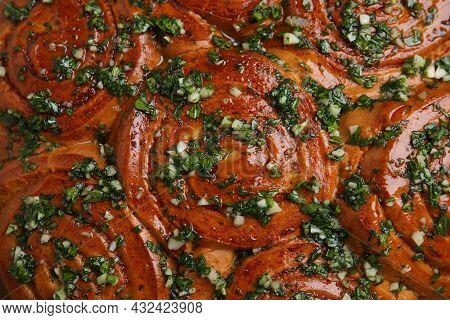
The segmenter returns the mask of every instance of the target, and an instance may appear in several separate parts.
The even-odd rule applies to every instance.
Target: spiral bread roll
[[[105,166],[94,145],[82,148],[78,147],[76,151],[64,148],[49,156],[37,156],[35,160],[40,169],[30,173],[23,173],[17,160],[7,164],[8,171],[3,171],[2,181],[17,195],[8,199],[3,208],[2,230],[16,235],[7,238],[2,242],[1,251],[9,257],[13,246],[12,264],[8,267],[6,259],[2,261],[1,278],[13,298],[40,299],[90,298],[105,299],[135,297],[156,299],[165,297],[168,293],[163,281],[159,266],[160,258],[145,247],[147,242],[155,241],[148,232],[135,232],[141,226],[129,210],[123,208],[121,203],[120,184],[112,166]],[[90,202],[89,214],[84,215],[80,214],[81,206],[88,206]],[[21,185],[12,185],[8,183],[20,181]],[[33,185],[28,185],[26,181],[34,181]],[[70,163],[76,163],[71,169]],[[83,198],[82,203],[77,200]],[[32,271],[35,275],[32,280]]]
[[[308,21],[303,29],[306,35],[322,53],[329,54],[335,58],[353,59],[368,66],[387,66],[400,63],[415,54],[428,54],[436,50],[440,51],[437,56],[448,53],[448,16],[449,4],[445,1],[413,1],[408,3],[375,1],[291,1],[289,14],[299,17]],[[336,50],[326,50],[329,46],[336,46]],[[330,28],[330,23],[336,26]]]
[[[219,53],[226,63],[218,67],[209,60],[206,52],[179,56],[179,63],[186,64],[179,76],[188,81],[195,75],[207,74],[209,78],[202,81],[203,89],[185,97],[189,101],[194,95],[213,94],[202,105],[203,121],[197,118],[195,104],[177,119],[162,108],[168,103],[163,97],[145,99],[154,103],[159,119],[155,120],[142,120],[142,111],[132,110],[121,126],[130,132],[118,133],[118,162],[127,185],[135,187],[130,196],[135,199],[139,190],[148,190],[153,179],[154,186],[150,201],[158,201],[158,207],[170,207],[171,221],[178,227],[190,224],[205,240],[244,249],[265,246],[298,230],[301,218],[296,207],[277,195],[291,190],[296,183],[314,177],[324,188],[317,194],[318,198],[329,199],[335,191],[337,166],[326,157],[329,144],[325,135],[320,135],[319,128],[314,124],[314,105],[303,90],[283,77],[282,69],[256,54],[237,54],[225,51]],[[319,133],[318,138],[305,142],[292,136],[292,131],[298,130],[303,125],[305,133],[309,130]],[[277,100],[289,99],[287,103],[294,105],[294,110],[284,110]],[[260,200],[260,212],[252,214],[252,207],[257,207]],[[273,98],[264,96],[264,92],[272,92]],[[251,190],[246,198],[238,194]],[[235,68],[238,62],[242,67],[241,72]],[[122,161],[122,152],[126,152],[127,159]],[[163,75],[165,80],[170,78],[171,74]],[[168,66],[173,75],[174,65]],[[142,152],[149,157],[142,160]],[[241,105],[247,105],[246,110],[242,110]],[[135,179],[142,181],[140,187]]]
[[[0,110],[2,161],[0,172],[1,243],[0,278],[7,292],[2,295],[18,299],[383,299],[448,298],[449,278],[448,218],[449,93],[450,68],[448,32],[449,5],[444,1],[413,1],[394,3],[378,1],[203,1],[97,0],[40,2],[32,0],[0,4]]]
[[[381,254],[380,259],[397,271],[405,281],[425,296],[444,295],[448,287],[448,238],[446,223],[448,216],[447,173],[445,168],[449,166],[448,139],[448,116],[440,106],[449,104],[448,97],[417,103],[411,110],[403,105],[396,106],[387,121],[398,121],[404,125],[403,130],[383,148],[371,146],[361,159],[361,176],[353,175],[344,182],[345,187],[344,200],[340,200],[343,208],[341,223],[353,234]],[[366,203],[358,204],[366,198]]]

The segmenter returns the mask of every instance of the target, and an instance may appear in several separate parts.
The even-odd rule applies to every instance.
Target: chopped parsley
[[[250,22],[256,22],[259,24],[263,23],[262,22],[270,17],[274,19],[280,19],[282,15],[282,11],[281,7],[277,5],[270,6],[266,3],[268,2],[264,0],[257,5],[253,8],[250,17]]]
[[[339,206],[335,205],[328,201],[320,202],[315,200],[311,203],[306,205],[302,205],[302,211],[310,216],[312,220],[302,223],[302,236],[312,241],[323,244],[326,246],[323,252],[319,250],[316,255],[317,257],[322,255],[326,262],[322,264],[310,264],[315,259],[308,259],[309,264],[304,266],[304,272],[307,273],[317,274],[319,269],[323,271],[318,272],[327,274],[329,269],[332,273],[354,268],[358,262],[353,252],[342,242],[348,237],[348,233],[341,227],[337,217],[340,212]]]
[[[119,279],[115,272],[114,266],[116,261],[103,256],[94,256],[87,258],[82,270],[81,271],[81,277],[83,281],[90,282],[89,275],[92,273],[99,275],[96,280],[99,285],[105,286],[112,285],[116,285]]]
[[[184,225],[173,238],[178,241],[191,242],[200,240],[201,238],[198,233],[194,230],[192,225]]]
[[[408,157],[407,166],[405,176],[409,178],[410,182],[410,190],[412,193],[417,192],[427,192],[431,206],[435,208],[439,207],[439,199],[443,192],[449,193],[448,182],[448,169],[443,166],[435,170],[429,169],[429,163],[435,159],[442,157],[445,153],[444,148],[444,144],[448,145],[449,133],[449,121],[442,120],[438,122],[433,122],[425,125],[421,131],[414,131],[411,136],[410,144],[414,150]]]
[[[202,276],[207,276],[211,271],[211,267],[207,265],[205,258],[205,257],[201,256],[196,258],[191,254],[184,251],[181,255],[177,260],[178,263],[184,266],[190,270],[195,272]]]
[[[220,274],[207,264],[205,257],[203,256],[194,257],[191,253],[183,252],[177,260],[178,264],[179,264],[185,267],[189,270],[195,272],[204,278],[206,276],[215,287],[216,291],[216,298],[220,297],[221,299],[226,293],[226,281]]]
[[[56,115],[60,113],[61,113],[60,106],[54,101],[50,99],[51,95],[52,95],[50,91],[51,90],[45,89],[47,90],[43,90],[30,94],[28,97],[29,100],[31,105],[37,112],[45,114],[50,114]]]
[[[353,300],[369,300],[374,299],[374,297],[371,293],[369,289],[370,289],[370,281],[369,281],[365,279],[359,279],[358,282],[359,282],[359,286],[357,286],[351,296],[352,301]]]
[[[158,17],[150,17],[142,15],[135,15],[133,22],[131,26],[132,32],[136,34],[141,34],[151,30],[152,31],[156,32],[159,36],[163,37],[167,35],[176,36],[185,33],[184,27],[182,21],[178,19],[169,17],[165,15]]]
[[[353,174],[352,176],[344,181],[345,190],[342,196],[347,203],[349,205],[355,210],[359,210],[361,206],[365,204],[366,200],[370,193],[369,186],[365,182],[363,178],[356,174]]]
[[[73,77],[74,71],[80,64],[80,62],[75,60],[73,57],[67,56],[62,56],[64,57],[59,57],[54,59],[54,63],[53,72],[55,73],[57,80],[63,80],[70,79]]]
[[[274,281],[269,273],[264,273],[258,280],[254,286],[254,290],[245,294],[245,300],[254,300],[258,299],[262,295],[269,294],[277,296],[284,296],[285,292],[283,287],[279,281]]]
[[[441,214],[440,215],[436,221],[434,228],[435,234],[443,236],[447,236],[448,234],[450,220],[447,216],[446,210],[442,210]]]
[[[213,34],[212,40],[214,44],[215,45],[219,48],[224,49],[228,49],[232,47],[232,45],[231,41],[221,37],[214,35]]]
[[[392,43],[391,30],[384,22],[377,22],[373,16],[370,17],[370,23],[362,25],[359,20],[357,15],[354,10],[359,4],[353,1],[349,1],[344,4],[341,14],[342,22],[340,30],[344,37],[346,39],[351,43],[354,48],[360,52],[364,57],[365,62],[369,65],[373,65],[380,61],[383,58],[385,49]]]
[[[373,145],[377,146],[382,147],[386,146],[387,142],[392,139],[398,136],[402,133],[402,127],[401,123],[398,123],[387,127],[383,130],[375,135],[371,137],[365,138],[361,136],[361,129],[358,127],[351,135],[347,142],[347,144],[353,145],[357,145],[363,147]]]
[[[403,102],[408,101],[410,93],[407,84],[407,79],[405,75],[401,75],[397,77],[392,77],[388,79],[386,83],[385,83],[380,87],[381,99],[390,100],[395,100]]]
[[[260,26],[256,29],[255,33],[245,40],[242,44],[242,49],[245,51],[252,51],[257,53],[268,58],[282,66],[287,67],[284,61],[275,55],[266,50],[263,46],[263,41],[274,38],[275,24],[272,23],[266,27]]]
[[[98,4],[96,0],[90,0],[89,2],[84,5],[84,11],[85,15],[89,18],[88,24],[90,29],[94,29],[98,31],[105,31],[109,29],[105,22],[104,18],[104,14],[102,10]]]
[[[363,73],[363,69],[364,69],[362,65],[358,64],[353,61],[349,59],[343,59],[342,61],[347,70],[349,77],[355,82],[367,88],[372,88],[375,83],[378,80],[376,76],[364,76]]]
[[[167,258],[164,254],[160,254],[160,261],[159,266],[166,278],[166,287],[170,288],[170,299],[178,299],[183,298],[190,295],[196,291],[193,287],[194,282],[192,278],[178,274],[176,270],[172,270],[167,264]]]
[[[185,76],[183,72],[183,68],[187,62],[179,57],[175,57],[169,61],[169,67],[163,71],[155,71],[150,73],[146,81],[149,89],[151,93],[158,93],[168,98],[173,102],[180,106],[186,103],[197,103],[210,97],[214,91],[211,87],[204,85],[204,80],[211,80],[211,75],[197,70],[191,70],[189,74]]]
[[[20,282],[20,283],[27,284],[31,282],[34,276],[34,273],[37,265],[37,261],[35,261],[31,255],[26,253],[22,251],[21,247],[15,247],[12,253],[13,261],[8,270],[12,277]]]
[[[192,171],[196,171],[201,177],[208,178],[213,176],[212,170],[213,168],[221,158],[214,157],[210,153],[201,151],[196,151],[195,146],[192,144],[190,148],[183,151],[185,153],[176,153],[172,156],[170,161],[158,167],[155,174],[156,177],[164,182],[166,186],[170,188],[170,190],[181,189],[184,183],[183,180],[183,175],[190,173]]]
[[[29,236],[34,230],[38,230],[41,232],[51,230],[57,226],[56,222],[54,221],[54,217],[62,216],[64,213],[55,207],[51,201],[51,196],[41,195],[43,196],[28,196],[23,199],[19,211],[15,216],[17,225],[21,228],[19,232],[16,233],[17,242],[25,244]]]
[[[56,118],[52,116],[50,117],[47,116],[33,115],[26,117],[14,110],[8,109],[9,110],[0,111],[0,122],[5,125],[11,138],[8,147],[9,158],[13,158],[12,150],[14,141],[16,141],[16,137],[23,138],[23,143],[20,149],[19,158],[22,162],[23,166],[26,171],[34,170],[36,165],[28,162],[28,157],[34,155],[36,150],[44,143],[49,141],[40,133],[50,130],[54,135],[60,134],[61,130],[57,123]],[[51,144],[49,148],[54,148],[56,144]]]
[[[225,203],[225,206],[231,208],[230,213],[232,217],[241,216],[246,216],[254,218],[260,222],[261,224],[266,225],[271,221],[271,215],[282,211],[277,202],[274,200],[274,196],[277,194],[277,190],[260,191],[256,196],[249,199],[233,203]]]
[[[438,59],[435,64],[436,66],[441,68],[447,72],[447,74],[450,73],[450,56],[445,56]]]
[[[328,54],[331,52],[331,46],[329,42],[325,39],[319,39],[317,40],[319,48],[321,53]]]
[[[430,65],[431,61],[431,59],[427,58],[426,60],[425,58],[419,55],[414,55],[416,56],[406,59],[406,60],[402,66],[402,70],[404,74],[409,75],[420,74]]]
[[[37,2],[37,0],[28,0],[28,2],[26,5],[18,7],[12,2],[5,5],[4,12],[4,16],[9,20],[13,22],[20,22],[26,19],[33,8]]]
[[[82,183],[78,183],[65,195],[70,195],[65,199],[72,199],[71,203],[78,199],[78,196],[82,197],[83,207],[88,212],[90,203],[105,201],[110,200],[112,204],[115,208],[123,208],[127,205],[123,201],[125,198],[125,193],[119,179],[117,169],[111,165],[106,166],[103,170],[99,169],[97,164],[92,158],[86,158],[79,162],[75,163],[68,175],[71,177],[83,180],[88,180],[96,177],[99,181],[94,185],[86,186]]]
[[[153,100],[149,102],[146,97],[145,94],[142,93],[135,102],[134,106],[135,106],[136,109],[141,111],[149,115],[152,120],[156,120],[157,117],[160,111],[156,108],[154,100]]]
[[[163,16],[156,18],[152,18],[151,22],[157,29],[159,31],[163,33],[168,34],[175,36],[186,33],[183,27],[183,23],[179,19],[173,18],[163,15]]]
[[[303,86],[307,92],[311,94],[319,105],[319,109],[317,112],[317,116],[321,122],[322,126],[329,132],[337,130],[339,118],[341,111],[351,110],[354,106],[352,102],[348,100],[347,96],[343,93],[344,86],[342,85],[335,86],[334,88],[328,89],[319,84],[309,76],[304,78]]]
[[[258,129],[258,122],[255,120],[253,120],[249,123],[243,120],[239,119],[234,119],[226,115],[222,120],[220,128],[223,129],[222,135],[230,135],[236,140],[240,141],[245,142],[250,146],[260,146],[265,145],[265,136],[264,132]]]
[[[213,50],[210,50],[207,55],[208,55],[209,60],[213,63],[217,65],[219,65],[225,62],[222,57],[219,53]]]
[[[85,67],[79,70],[75,78],[75,83],[78,85],[82,85],[86,84],[90,82],[99,88],[106,88],[111,95],[121,97],[125,95],[132,96],[136,95],[138,90],[137,86],[128,83],[125,73],[123,68],[119,66],[113,66],[111,67],[103,68]]]
[[[62,261],[63,258],[66,259],[72,260],[76,257],[78,253],[78,249],[77,245],[72,242],[72,241],[68,239],[55,238],[54,237],[53,242],[55,246],[55,260],[58,261]]]
[[[298,87],[291,81],[287,79],[283,79],[283,80],[277,87],[273,89],[268,93],[268,97],[272,99],[272,104],[282,120],[287,129],[291,131],[296,135],[301,133],[301,124],[299,123],[300,115],[298,111],[299,98],[295,95],[298,91]]]

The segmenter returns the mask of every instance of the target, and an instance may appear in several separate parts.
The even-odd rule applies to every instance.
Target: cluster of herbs
[[[282,9],[280,6],[276,5],[269,6],[266,1],[263,0],[257,5],[252,9],[250,16],[250,22],[256,22],[259,24],[263,23],[266,19],[271,18],[276,20],[281,19],[282,15]]]
[[[300,255],[297,260],[302,263],[299,268],[308,276],[318,275],[327,278],[330,272],[337,273],[341,273],[345,276],[348,273],[353,274],[360,262],[358,258],[344,242],[348,237],[347,231],[343,229],[339,222],[338,217],[340,210],[339,206],[333,204],[329,201],[320,202],[315,199],[310,204],[302,205],[302,211],[310,216],[312,220],[302,223],[302,236],[309,240],[323,245],[319,247],[306,259],[304,255]],[[365,278],[359,278],[360,285],[356,287],[352,295],[352,299],[371,299],[374,297],[369,293],[370,283]],[[293,202],[299,203],[297,200]]]
[[[277,56],[270,52],[265,49],[262,42],[273,38],[275,34],[275,24],[272,23],[267,26],[259,26],[253,34],[242,43],[242,49],[245,51],[251,51],[259,54],[266,57],[280,65],[285,67],[285,62]],[[231,48],[231,42],[230,45]]]
[[[410,93],[407,84],[407,79],[405,75],[401,75],[397,77],[392,77],[387,80],[380,88],[380,94],[381,92],[380,98],[387,100],[395,100],[403,102],[408,101]]]
[[[351,80],[352,80],[358,84],[363,86],[367,88],[372,88],[375,83],[376,83],[378,79],[377,77],[373,75],[365,76],[363,74],[364,67],[360,64],[357,63],[352,60],[348,59],[342,59],[341,61],[346,68],[349,76]]]
[[[370,189],[362,177],[356,174],[354,174],[344,181],[344,192],[342,195],[343,198],[347,203],[350,206],[355,210],[359,210],[366,202],[367,198],[370,193]]]
[[[350,101],[343,91],[344,87],[342,84],[331,88],[325,88],[309,76],[305,77],[303,84],[304,89],[312,95],[319,107],[316,115],[327,132],[332,132],[338,129],[339,125],[339,119],[342,112],[350,111],[359,107],[372,108],[375,102],[383,100],[395,100],[404,102],[408,100],[410,93],[407,84],[407,78],[403,75],[396,77],[392,77],[385,82],[380,88],[380,98],[373,99],[364,94],[360,95],[355,102]],[[387,135],[378,137],[380,143],[390,136],[388,133]],[[398,132],[398,127],[394,130]]]
[[[355,145],[363,147],[374,145],[380,147],[385,147],[388,141],[394,138],[399,136],[402,132],[402,123],[397,123],[383,129],[382,131],[371,137],[365,138],[361,136],[361,130],[359,126],[350,136],[350,137],[346,143],[351,145]]]
[[[7,3],[4,9],[4,16],[9,20],[13,22],[20,22],[26,19],[33,8],[36,4],[38,0],[28,0],[27,4],[23,6],[16,6],[14,2]]]
[[[57,115],[62,112],[61,107],[58,103],[51,99],[51,92],[48,88],[34,93],[29,95],[28,97],[31,107],[39,113],[44,114],[53,115]]]
[[[70,240],[65,238],[52,238],[52,243],[54,244],[55,248],[55,260],[58,264],[59,263],[63,261],[63,259],[73,260],[78,254],[78,246]]]
[[[21,247],[18,246],[13,250],[12,255],[13,261],[8,270],[12,277],[18,281],[23,284],[27,284],[31,282],[34,276],[34,273],[37,265],[37,261],[33,259],[31,255],[26,253],[22,251]]]
[[[206,151],[200,151],[200,144],[198,140],[194,140],[187,143],[187,149],[179,153],[174,150],[174,153],[170,158],[168,162],[163,164],[158,167],[153,178],[157,178],[164,182],[171,192],[178,189],[182,189],[184,184],[183,176],[194,171],[201,177],[206,178],[210,178],[214,177],[212,170],[218,161],[222,159],[222,156],[218,157],[217,153],[215,157]]]
[[[139,110],[145,113],[145,114],[149,115],[150,119],[155,120],[156,120],[159,113],[159,111],[156,107],[155,100],[149,100],[146,96],[144,92],[142,92],[136,100],[134,104],[135,109]]]
[[[448,75],[450,72],[450,56],[446,56],[439,58],[435,63],[436,66],[441,68],[445,70],[447,73]]]
[[[185,275],[185,272],[178,273],[177,270],[173,270],[168,266],[167,257],[163,252],[160,244],[156,244],[150,241],[147,241],[146,246],[151,252],[160,256],[160,261],[159,266],[166,278],[166,287],[170,288],[170,299],[177,299],[183,298],[195,292],[195,288],[193,288],[194,280],[190,277]],[[208,265],[204,256],[195,257],[192,253],[183,251],[177,260],[178,265],[183,266],[188,271],[197,273],[200,277],[207,277],[216,289],[216,297],[221,299],[224,297],[227,284],[224,278]],[[192,225],[184,225],[173,238],[178,241],[190,242],[194,241],[198,241],[200,237],[197,232],[193,229]]]
[[[273,89],[268,93],[268,97],[272,100],[272,104],[275,109],[278,113],[285,127],[296,135],[301,134],[301,124],[299,123],[300,115],[298,110],[298,106],[300,101],[298,95],[298,88],[295,83],[287,79],[283,79],[278,86]]]
[[[202,115],[201,112],[200,100],[209,98],[214,91],[210,85],[204,85],[204,81],[212,77],[208,74],[195,70],[191,70],[188,75],[184,75],[183,68],[187,63],[183,59],[176,57],[170,61],[168,70],[151,72],[147,77],[146,84],[149,91],[153,94],[157,93],[168,98],[175,103],[175,112],[174,116],[179,117],[178,111],[186,104],[191,104],[191,107],[186,114],[191,118],[196,119],[202,116],[203,124],[203,137],[197,140],[193,140],[186,143],[181,141],[175,146],[170,151],[171,156],[168,162],[159,166],[152,180],[154,182],[156,178],[160,179],[169,187],[171,192],[175,189],[182,189],[184,183],[183,175],[195,171],[202,177],[207,178],[213,177],[212,169],[225,155],[224,151],[219,147],[219,142],[224,133],[220,128],[222,118],[217,114]],[[148,109],[149,104],[141,99],[137,101],[137,108],[142,110],[144,106]]]
[[[84,13],[88,18],[88,25],[91,30],[104,31],[108,30],[109,29],[105,22],[104,15],[104,13],[98,4],[96,0],[90,0],[89,2],[84,5]]]
[[[49,142],[45,136],[41,134],[46,131],[49,131],[56,136],[62,132],[54,116],[32,115],[27,117],[15,110],[9,109],[7,110],[0,111],[0,121],[7,129],[9,138],[8,149],[8,155],[11,160],[13,157],[13,151],[12,151],[14,142],[23,139],[23,141],[19,151],[19,160],[22,161],[23,166],[26,171],[30,171],[36,169],[36,165],[28,161],[29,157],[35,154],[36,150],[44,143]],[[49,143],[48,150],[57,147],[57,145],[53,143]]]
[[[23,199],[19,212],[15,216],[15,223],[8,226],[7,234],[15,235],[17,242],[20,246],[13,253],[13,261],[9,270],[13,277],[23,283],[29,283],[32,279],[36,263],[30,254],[26,254],[23,250],[29,250],[28,239],[32,232],[37,231],[45,235],[58,225],[56,219],[67,214],[82,217],[74,208],[75,202],[81,199],[83,211],[90,212],[90,204],[95,202],[110,201],[116,209],[125,207],[123,201],[125,194],[119,181],[116,169],[110,165],[101,170],[93,159],[87,158],[75,164],[69,173],[70,178],[82,180],[99,179],[95,185],[78,182],[72,187],[65,189],[63,193],[63,204],[58,208],[52,201],[53,195],[28,196]],[[63,238],[53,238],[52,242],[55,249],[55,261],[62,263],[64,259],[74,259],[78,252],[78,247],[71,240]],[[70,295],[73,291],[73,280],[78,279],[79,273],[70,272],[70,279],[63,279],[64,288],[55,293],[55,298],[62,298]],[[100,285],[116,284],[119,278],[111,273],[112,269],[108,267],[108,272],[104,271],[97,281]],[[85,265],[82,274],[90,274],[90,267]],[[92,262],[92,267],[96,267],[93,259],[89,258],[87,263]],[[84,223],[88,223],[87,219],[81,219]]]
[[[173,36],[177,36],[185,33],[182,21],[181,20],[163,15],[159,17],[150,17],[142,15],[136,15],[131,25],[131,29],[134,34],[140,34],[151,31],[155,32],[160,39],[164,39],[168,35]]]
[[[287,195],[287,199],[292,202],[300,205],[302,212],[310,216],[310,220],[302,223],[302,236],[311,241],[321,244],[323,247],[318,249],[315,254],[310,257],[307,262],[302,266],[302,270],[306,273],[327,275],[329,271],[336,272],[351,270],[355,268],[358,262],[356,257],[348,247],[344,244],[344,240],[348,238],[348,233],[343,229],[338,220],[338,216],[340,212],[340,207],[327,200],[322,202],[314,199],[311,203],[307,204],[305,199],[296,191],[301,188],[311,191],[316,194],[320,191],[321,186],[315,178],[310,180],[298,183],[292,192]],[[319,257],[323,257],[324,263],[318,263],[315,262]]]
[[[388,238],[391,232],[395,232],[394,229],[393,224],[391,220],[381,220],[379,224],[380,228],[380,233],[378,233],[374,230],[370,230],[369,234],[370,236],[369,241],[373,238],[377,239],[378,241],[378,245],[383,249],[380,253],[380,255],[384,256],[388,255],[392,248],[388,245]]]
[[[80,69],[75,78],[75,83],[80,86],[90,83],[93,86],[100,88],[106,88],[111,95],[121,97],[125,95],[134,96],[137,94],[138,90],[137,86],[127,82],[127,78],[123,67],[115,65],[116,66],[106,67],[105,68],[88,66]]]
[[[417,192],[426,192],[429,202],[433,208],[438,208],[442,211],[441,218],[438,219],[438,225],[435,229],[440,234],[446,234],[447,230],[446,211],[449,209],[444,205],[438,205],[441,195],[450,191],[448,183],[448,168],[442,165],[438,168],[432,170],[430,167],[431,162],[445,155],[445,148],[449,146],[449,135],[450,129],[448,120],[441,120],[438,122],[433,122],[425,125],[421,131],[414,131],[411,136],[410,144],[414,151],[408,157],[405,175],[410,181],[410,197]]]
[[[323,245],[323,247],[318,249],[315,254],[311,256],[303,267],[305,274],[321,274],[326,277],[329,271],[336,272],[352,270],[357,266],[358,260],[351,250],[344,244],[344,240],[348,238],[348,234],[339,223],[338,218],[340,210],[339,206],[335,205],[328,201],[320,202],[316,200],[312,202],[302,206],[302,211],[310,216],[312,219],[302,224],[303,237],[315,242]],[[314,263],[321,256],[325,263]]]
[[[62,56],[64,57],[59,57],[54,59],[54,63],[53,72],[56,76],[56,79],[59,81],[68,79],[72,79],[72,78],[74,74],[74,70],[78,68],[81,63],[81,62],[74,59],[73,57],[69,56]]]
[[[195,292],[195,288],[193,287],[194,281],[191,277],[179,274],[168,265],[168,260],[167,256],[163,252],[161,246],[148,241],[146,245],[152,253],[159,255],[160,259],[159,266],[166,279],[166,283],[165,286],[171,290],[169,294],[171,300],[183,299]]]
[[[414,55],[416,56],[406,59],[402,66],[402,70],[403,74],[408,75],[422,74],[429,65],[431,64],[432,60],[429,58],[425,58],[419,55]]]
[[[95,160],[91,158],[86,158],[75,164],[72,168],[68,175],[73,179],[84,180],[96,179],[95,185],[88,183],[77,182],[74,186],[64,191],[65,208],[71,209],[73,204],[80,199],[82,199],[83,209],[90,212],[90,204],[95,202],[110,201],[114,208],[124,208],[126,205],[123,200],[125,199],[125,193],[122,186],[116,169],[113,165],[109,165],[102,169],[99,168]]]
[[[16,224],[11,224],[8,226],[9,234],[15,234],[17,242],[20,246],[15,249],[13,253],[13,262],[10,267],[9,270],[13,278],[25,284],[31,282],[34,275],[35,268],[37,263],[30,254],[25,253],[22,249],[25,250],[29,249],[27,241],[31,233],[37,230],[44,234],[54,229],[57,225],[55,218],[63,216],[65,214],[64,210],[56,207],[52,202],[53,195],[42,195],[40,196],[29,196],[24,198],[18,213],[16,215]],[[63,266],[60,271],[66,271],[70,274],[60,273],[62,282],[64,283],[63,292],[60,290],[55,294],[54,298],[70,297],[75,289],[75,281],[82,273],[84,281],[90,281],[87,276],[90,272],[89,266],[101,258],[106,262],[106,258],[100,257],[89,257],[82,271],[69,270]],[[63,259],[74,259],[78,252],[78,248],[72,241],[62,238],[52,238],[55,250],[55,261],[62,263]],[[117,276],[109,275],[107,283],[112,284],[117,283]],[[109,266],[107,271],[111,273]],[[104,265],[103,267],[97,269],[105,269]]]
[[[278,192],[278,190],[268,190],[266,191],[261,191],[255,196],[248,199],[232,203],[225,203],[225,206],[231,208],[230,213],[232,217],[240,216],[244,216],[251,217],[259,221],[261,224],[266,225],[270,222],[272,214],[280,211],[278,203],[273,199]]]
[[[169,65],[167,69],[162,71],[153,71],[148,74],[146,80],[147,87],[152,94],[158,93],[168,98],[178,106],[182,106],[186,103],[196,104],[202,99],[208,98],[213,93],[213,88],[204,85],[204,81],[211,79],[211,75],[207,73],[196,70],[191,70],[186,76],[183,71],[183,67],[186,65],[186,61],[179,57],[174,57],[169,61]],[[207,92],[203,95],[201,93],[202,89]]]
[[[353,300],[371,300],[376,298],[376,294],[370,292],[371,284],[372,283],[368,280],[363,278],[359,278],[361,279],[358,279],[358,285],[354,290],[351,296],[352,301]]]
[[[391,35],[391,29],[383,22],[376,22],[374,16],[370,16],[370,23],[368,24],[362,25],[358,19],[358,17],[354,10],[359,4],[353,1],[348,1],[343,5],[343,9],[341,13],[341,17],[342,21],[340,31],[343,35],[364,57],[365,62],[369,65],[373,65],[380,61],[383,58],[386,47],[391,44],[392,40]]]
[[[81,270],[75,269],[67,265],[63,265],[60,267],[53,268],[51,271],[55,278],[59,278],[64,285],[53,294],[53,299],[58,300],[62,300],[73,297],[74,293],[77,288],[77,283],[80,279],[85,282],[92,282],[91,277],[96,276],[97,285],[106,286],[113,286],[117,284],[120,278],[115,273],[114,265],[116,264],[117,260],[101,256],[95,256],[87,258]]]
[[[216,299],[221,299],[225,297],[227,283],[225,279],[208,265],[204,256],[193,257],[195,256],[190,253],[184,251],[177,260],[178,264],[186,268],[191,271],[196,273],[202,277],[207,277],[215,287],[216,292],[215,295]]]
[[[285,291],[283,287],[279,281],[274,281],[269,273],[265,273],[259,277],[258,281],[254,284],[254,290],[246,293],[244,298],[247,300],[255,300],[262,296],[262,295],[266,295],[285,296]]]
[[[222,130],[221,134],[224,136],[229,136],[233,137],[233,139],[247,143],[250,146],[260,146],[265,145],[265,131],[259,129],[258,121],[254,120],[250,122],[240,119],[232,118],[229,116],[225,116],[222,120],[220,126]]]
[[[326,131],[331,132],[337,130],[339,126],[338,123],[341,112],[345,111],[352,110],[356,107],[354,103],[350,101],[343,91],[344,87],[342,84],[329,89],[322,86],[308,75],[304,80],[303,84],[303,88],[312,95],[319,106],[319,109],[316,115],[319,120]]]
[[[314,47],[309,39],[304,35],[303,30],[299,27],[295,26],[295,24],[289,23],[289,19],[286,19],[286,23],[292,27],[295,28],[289,33],[291,33],[290,37],[294,36],[293,41],[296,46],[297,47],[301,49],[310,49]],[[284,38],[285,38],[285,36],[286,32],[280,32],[277,36],[282,39],[283,39],[283,44],[289,44],[290,46],[290,42],[288,39],[287,43]],[[322,48],[321,50],[322,52],[327,49],[326,48]],[[322,45],[325,43],[321,41]]]
[[[15,235],[17,241],[22,247],[26,248],[28,239],[32,232],[36,230],[42,233],[48,232],[56,227],[57,225],[55,218],[60,217],[64,215],[64,211],[56,207],[51,201],[54,196],[48,195],[43,195],[39,196],[28,196],[23,199],[21,206],[18,212],[15,216],[15,224],[11,224],[9,226]]]

